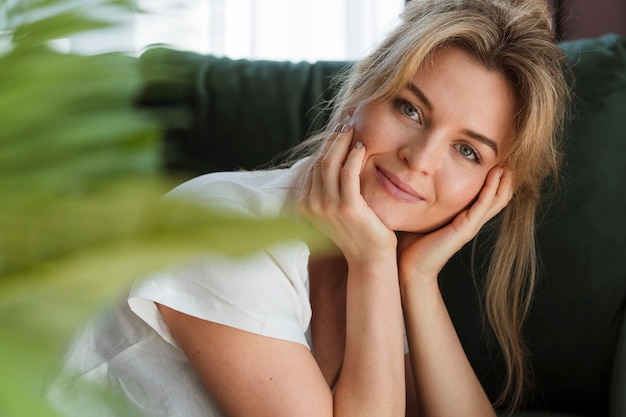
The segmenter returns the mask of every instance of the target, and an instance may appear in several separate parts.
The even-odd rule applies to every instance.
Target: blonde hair
[[[508,373],[497,405],[507,404],[510,409],[516,409],[523,400],[528,380],[526,353],[522,337],[522,325],[529,309],[537,270],[535,235],[536,214],[541,198],[541,189],[545,179],[550,176],[557,180],[561,158],[559,142],[568,108],[569,90],[564,73],[566,66],[565,58],[555,39],[550,12],[544,0],[413,0],[408,3],[397,27],[365,58],[353,66],[342,81],[341,89],[332,104],[332,111],[326,129],[301,144],[300,154],[314,152],[336,124],[346,122],[358,104],[376,102],[388,99],[405,87],[415,74],[439,49],[453,46],[462,48],[488,69],[500,72],[507,78],[515,92],[517,100],[516,128],[511,147],[501,162],[513,169],[515,180],[513,198],[500,216],[499,229],[493,249],[485,286],[485,312],[502,350]]]

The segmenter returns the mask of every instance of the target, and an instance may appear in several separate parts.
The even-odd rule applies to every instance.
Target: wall
[[[564,40],[600,36],[607,33],[616,33],[626,36],[626,0],[553,0],[551,2],[556,12],[555,17],[560,38]]]

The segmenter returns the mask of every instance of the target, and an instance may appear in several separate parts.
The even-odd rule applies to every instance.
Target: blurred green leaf
[[[202,208],[169,201],[148,205],[155,200],[147,193],[141,198],[132,198],[132,193],[140,183],[124,183],[107,191],[100,191],[91,202],[83,201],[78,205],[69,204],[52,207],[50,230],[40,230],[31,237],[32,241],[42,238],[41,251],[54,246],[54,242],[46,239],[76,239],[86,241],[61,256],[47,256],[47,260],[33,263],[4,276],[0,284],[0,321],[3,329],[12,328],[14,333],[37,346],[46,346],[57,352],[86,316],[125,292],[132,279],[208,250],[218,250],[237,256],[278,241],[303,237],[303,228],[293,221],[281,220],[262,221],[232,217]],[[66,226],[75,226],[74,231]]]
[[[160,200],[161,196],[177,182],[160,170],[160,136],[155,122],[135,109],[133,101],[143,85],[137,59],[119,53],[85,56],[55,52],[49,47],[52,40],[120,23],[134,6],[132,0],[21,0],[0,2],[2,39],[10,38],[12,43],[0,52],[0,252],[0,417],[55,416],[42,397],[46,380],[56,368],[65,344],[86,318],[122,295],[134,279],[150,271],[173,264],[199,252],[217,250],[236,256],[281,240],[304,237],[302,226],[290,220],[258,220],[237,218],[188,204]],[[313,247],[325,242],[317,235],[311,235]],[[98,11],[109,10],[106,21]]]

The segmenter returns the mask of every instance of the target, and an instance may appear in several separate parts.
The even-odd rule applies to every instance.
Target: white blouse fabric
[[[72,343],[61,372],[48,389],[47,396],[52,405],[64,416],[114,416],[127,415],[119,401],[109,401],[91,393],[105,386],[119,393],[144,415],[152,417],[222,417],[220,411],[171,335],[155,304],[159,303],[190,315],[264,336],[300,343],[311,348],[309,325],[311,317],[307,266],[310,250],[301,240],[280,243],[245,257],[232,258],[218,253],[208,253],[169,270],[159,272],[137,282],[131,290],[128,300],[105,314],[93,319]],[[288,169],[245,172],[213,173],[190,180],[172,191],[165,197],[190,199],[200,204],[254,217],[277,216],[290,210],[294,186],[305,164],[299,163]]]

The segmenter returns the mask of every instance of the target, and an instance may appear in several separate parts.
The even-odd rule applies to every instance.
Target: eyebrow
[[[464,129],[462,132],[466,135],[486,145],[492,149],[496,155],[497,157],[498,153],[498,148],[497,144],[494,140],[490,139],[485,136],[481,134],[468,129]]]
[[[417,86],[410,82],[407,84],[407,88],[415,95],[420,99],[430,112],[433,112],[434,108],[432,104],[425,95]]]
[[[481,134],[476,132],[469,129],[464,129],[462,133],[488,146],[495,152],[496,156],[498,155],[498,148],[497,143],[493,140]],[[410,82],[405,87],[421,100],[424,105],[430,112],[434,112],[434,107],[430,101],[426,96],[417,86]]]

